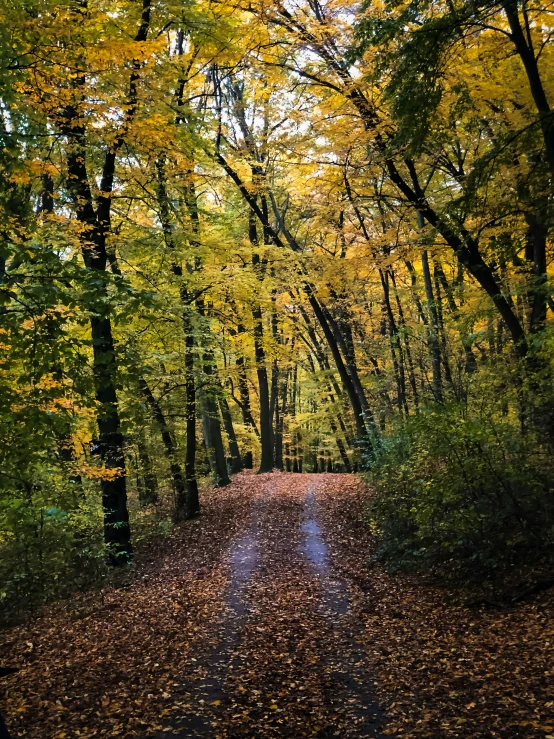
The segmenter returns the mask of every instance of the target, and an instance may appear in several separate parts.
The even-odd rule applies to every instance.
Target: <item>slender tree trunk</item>
[[[444,374],[446,381],[450,386],[455,398],[459,401],[460,395],[453,379],[448,356],[448,349],[445,329],[444,326],[443,307],[440,281],[435,262],[433,264],[434,291],[437,319],[437,325],[439,344],[441,351],[441,355],[442,365],[444,369]]]
[[[141,505],[148,505],[158,503],[158,484],[156,476],[153,471],[150,457],[143,432],[140,432],[137,436],[136,440],[140,469],[139,473],[142,480],[142,490],[139,490],[139,501]]]
[[[552,178],[554,178],[554,124],[552,118],[552,113],[540,73],[538,63],[538,56],[533,46],[528,19],[524,16],[525,32],[521,24],[519,13],[519,3],[515,0],[505,0],[502,4],[510,26],[510,37],[523,64],[529,84],[530,89],[539,117],[545,148],[546,157]]]
[[[275,429],[275,467],[280,470],[284,470],[283,451],[284,420],[287,412],[287,392],[289,372],[288,369],[284,374],[281,382],[280,403],[278,397],[276,404]]]
[[[267,371],[265,364],[265,352],[263,348],[263,333],[262,314],[258,305],[253,309],[254,325],[254,337],[255,345],[256,367],[259,389],[260,421],[261,459],[259,473],[270,472],[273,468],[273,451],[272,428],[272,420],[270,410],[270,396],[269,383]]]
[[[238,383],[240,398],[240,407],[244,424],[251,426],[259,440],[260,434],[253,417],[251,407],[247,376],[244,357],[237,355],[236,362],[238,377]],[[252,467],[252,453],[249,451],[250,459],[250,465],[244,464],[245,467],[251,469]]]
[[[329,333],[326,337],[336,362],[339,356],[342,361],[341,352],[345,359],[344,368],[352,391],[349,395],[355,414],[358,410],[361,423],[360,428],[364,427],[363,439],[370,452],[374,446],[371,437],[375,435],[376,427],[375,421],[364,391],[358,372],[355,358],[342,331],[327,309],[321,306],[315,301],[312,307],[317,303],[317,308],[321,313],[321,318],[316,314],[325,334],[325,328],[322,319],[329,329]],[[335,350],[337,355],[335,359]]]
[[[526,258],[532,265],[532,285],[530,291],[529,331],[533,333],[543,330],[546,324],[547,304],[547,280],[546,245],[548,232],[545,215],[542,211],[526,213],[527,228],[526,241]]]
[[[263,340],[263,317],[260,304],[255,302],[252,309],[254,328],[254,343],[257,375],[259,388],[260,420],[261,459],[259,473],[270,472],[273,468],[273,446],[272,421],[270,405],[270,391]],[[250,214],[249,225],[249,235],[252,246],[257,247],[258,243],[256,224],[253,214]],[[252,262],[260,280],[261,263],[258,255],[253,253]]]
[[[397,386],[398,406],[400,412],[405,411],[406,415],[409,413],[406,398],[406,393],[405,374],[403,360],[402,351],[398,337],[398,330],[390,299],[390,289],[388,272],[384,272],[380,268],[379,273],[383,292],[385,309],[389,330],[388,330],[393,368]]]
[[[459,309],[454,298],[453,292],[442,267],[439,261],[435,261],[435,270],[446,297],[450,312],[455,319],[459,319]],[[463,328],[460,325],[459,329],[460,337],[463,347],[465,355],[465,368],[468,373],[473,373],[477,368],[477,364],[475,356],[471,347],[471,342]]]
[[[202,392],[202,416],[205,442],[208,454],[213,464],[214,482],[219,487],[224,487],[230,483],[227,468],[220,421],[218,405],[213,395],[214,387]],[[204,373],[207,379],[214,377],[215,373],[211,352],[206,352],[203,361]]]
[[[169,463],[175,495],[175,516],[176,520],[189,517],[187,511],[187,500],[185,482],[181,467],[177,458],[177,449],[170,429],[163,412],[146,381],[143,377],[139,377],[138,383],[144,398],[160,431],[165,453]]]
[[[194,331],[192,320],[192,297],[186,288],[181,285],[180,296],[183,306],[182,323],[185,340],[184,363],[185,367],[186,441],[185,476],[186,502],[183,508],[177,511],[178,517],[192,518],[200,514],[200,508],[196,470],[196,387],[194,371],[195,346]],[[157,195],[160,212],[160,217],[166,245],[171,252],[175,252],[175,246],[170,215],[169,197],[167,193],[165,173],[165,160],[162,156],[156,163],[157,179]],[[194,233],[198,234],[199,226],[197,215],[193,206],[188,202]],[[172,273],[177,277],[182,278],[183,274],[182,266],[174,261],[171,266]],[[192,272],[196,270],[196,265],[191,267]]]
[[[304,337],[300,334],[304,342],[313,353],[321,370],[329,374],[328,385],[329,399],[331,403],[335,403],[335,399],[333,392],[336,394],[337,399],[342,399],[342,394],[333,374],[328,360],[319,343],[318,338],[308,316],[301,305],[300,311],[306,324],[311,343]],[[340,413],[337,413],[336,417],[348,447],[353,448],[354,444],[349,431]]]
[[[236,474],[242,470],[242,462],[230,409],[226,398],[222,397],[220,400],[220,409],[224,425],[229,441],[229,447],[231,463],[231,473]]]
[[[428,314],[429,318],[428,323],[428,341],[432,370],[432,384],[434,397],[436,402],[443,403],[440,348],[438,338],[438,320],[431,279],[428,255],[427,251],[422,251],[422,264]]]
[[[419,396],[417,388],[417,383],[409,338],[403,309],[394,273],[391,269],[390,275],[394,290],[395,298],[397,306],[400,326],[401,326],[408,367],[408,378],[412,392],[416,414],[419,407]]]
[[[194,370],[195,352],[195,342],[193,328],[190,322],[188,313],[183,313],[183,326],[185,334],[185,352],[184,356],[185,374],[185,399],[186,433],[185,479],[186,493],[186,512],[191,518],[200,514],[200,508],[196,468],[196,386]]]
[[[351,467],[349,458],[341,438],[338,432],[338,428],[331,417],[329,421],[331,429],[334,435],[336,444],[338,449],[345,468],[345,472],[351,472]]]

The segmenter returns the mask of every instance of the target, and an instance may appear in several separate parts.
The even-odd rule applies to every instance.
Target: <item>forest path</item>
[[[15,739],[161,739],[166,736],[264,739],[316,737],[378,737],[380,731],[414,739],[543,739],[554,734],[553,672],[554,654],[554,589],[508,609],[475,609],[449,600],[444,589],[411,577],[393,576],[367,563],[374,544],[365,512],[369,491],[356,476],[242,472],[224,489],[202,491],[202,517],[178,528],[170,535],[141,545],[135,566],[101,591],[75,592],[69,600],[52,605],[34,619],[0,632],[0,664],[16,664],[21,671],[3,679],[0,689],[0,710]],[[386,728],[376,700],[377,694],[387,710]]]
[[[377,737],[382,716],[373,696],[372,678],[384,671],[374,663],[384,655],[364,633],[368,620],[383,620],[375,613],[384,597],[367,565],[371,538],[364,511],[367,492],[359,479],[352,475],[275,473],[259,475],[249,471],[235,475],[227,488],[202,491],[202,515],[166,536],[140,545],[135,568],[117,573],[114,582],[102,589],[73,594],[69,600],[50,605],[36,618],[0,633],[0,662],[21,667],[0,686],[0,709],[13,736],[29,739],[159,739],[169,736],[222,738]]]
[[[337,572],[331,547],[335,516],[320,521],[326,498],[348,476],[276,473],[243,479],[248,500],[246,527],[230,543],[221,560],[229,572],[221,611],[216,622],[208,626],[203,644],[177,693],[185,715],[179,719],[173,717],[167,726],[176,736],[229,737],[378,737],[383,715],[373,696],[371,668],[357,638],[362,629],[349,595],[349,583]],[[160,731],[155,736],[168,736]]]

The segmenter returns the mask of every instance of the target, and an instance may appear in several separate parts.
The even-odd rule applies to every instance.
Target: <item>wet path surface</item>
[[[360,628],[349,600],[348,585],[337,573],[318,511],[318,475],[269,475],[261,493],[252,501],[251,516],[244,530],[231,544],[222,565],[228,569],[228,580],[218,624],[206,624],[206,648],[198,657],[179,691],[182,695],[183,716],[172,718],[165,731],[156,733],[156,737],[168,736],[168,732],[183,737],[377,737],[384,717],[373,697],[373,682],[366,656],[358,641]]]
[[[356,725],[356,735],[362,737],[379,737],[378,725],[384,722],[384,715],[374,698],[372,692],[372,678],[365,665],[365,654],[357,639],[361,633],[361,627],[354,618],[350,618],[350,608],[346,584],[335,576],[333,570],[328,547],[317,519],[317,499],[314,493],[314,485],[310,485],[305,498],[305,513],[307,517],[302,526],[305,536],[303,551],[322,580],[323,599],[321,604],[333,626],[336,648],[332,655],[328,655],[331,668],[331,675],[335,683],[333,702],[336,706],[346,701],[352,706]]]
[[[303,549],[304,553],[312,564],[317,574],[324,579],[324,604],[335,614],[339,616],[348,613],[348,597],[345,584],[334,578],[327,544],[324,540],[322,531],[317,519],[317,501],[311,484],[306,494],[304,510],[306,518],[302,527],[305,537]]]

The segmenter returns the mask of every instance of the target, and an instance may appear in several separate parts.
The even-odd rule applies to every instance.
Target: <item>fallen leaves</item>
[[[127,586],[104,591],[102,599],[85,596],[51,609],[34,623],[6,631],[0,658],[22,667],[21,673],[6,679],[8,718],[14,736],[45,739],[120,737],[208,736],[216,739],[378,736],[379,712],[371,698],[376,695],[387,712],[385,734],[412,739],[536,739],[554,738],[553,663],[553,594],[548,592],[503,611],[478,610],[454,604],[446,592],[415,579],[389,575],[368,564],[372,541],[363,513],[368,492],[357,478],[348,475],[240,474],[229,488],[206,493],[202,520],[184,527],[161,552],[150,549]]]
[[[20,626],[4,632],[0,660],[20,667],[20,673],[1,684],[5,689],[4,714],[13,736],[45,739],[148,736],[163,728],[163,720],[183,710],[176,692],[188,671],[196,649],[203,639],[206,625],[215,620],[221,608],[227,573],[220,561],[232,537],[240,531],[251,503],[251,494],[245,495],[242,484],[235,484],[223,493],[208,491],[204,496],[205,514],[201,520],[183,528],[161,549],[143,552],[135,573],[124,587],[109,589],[99,595],[84,594],[47,610],[43,616],[27,626]]]
[[[364,519],[365,500],[368,494],[363,485],[351,478],[342,482],[336,476],[327,483],[320,500],[328,534],[335,544],[336,558],[346,581],[351,584],[351,595],[364,626],[363,640],[377,680],[376,689],[389,717],[386,733],[406,738],[439,739],[444,737],[521,739],[542,738],[554,723],[554,617],[554,593],[550,591],[510,608],[499,610],[474,609],[457,604],[450,594],[417,578],[386,574],[378,567],[367,568],[372,541]]]

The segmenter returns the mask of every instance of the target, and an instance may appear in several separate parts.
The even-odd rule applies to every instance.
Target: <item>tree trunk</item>
[[[395,298],[397,306],[400,326],[402,330],[404,345],[408,368],[408,377],[412,391],[413,399],[416,413],[418,412],[419,404],[419,397],[417,388],[417,384],[407,328],[403,309],[395,278],[394,271],[390,270],[391,279],[394,290]]]
[[[103,464],[110,473],[108,477],[101,480],[102,502],[104,513],[104,538],[111,564],[120,565],[131,561],[133,554],[127,505],[126,472],[124,453],[124,443],[118,409],[116,386],[117,367],[111,321],[109,314],[110,298],[107,285],[106,269],[107,265],[106,238],[107,221],[105,197],[101,199],[103,208],[95,212],[85,164],[86,154],[84,147],[84,127],[73,124],[67,128],[71,143],[68,153],[68,170],[78,220],[83,226],[82,255],[86,268],[99,274],[95,294],[90,298],[88,308],[91,314],[90,322],[93,351],[93,373],[97,406],[97,420],[99,432],[99,446]]]
[[[381,268],[379,271],[384,300],[385,311],[387,316],[388,331],[393,368],[397,386],[398,407],[401,414],[404,410],[407,416],[409,412],[406,399],[406,391],[405,374],[402,351],[398,336],[398,330],[390,299],[390,289],[388,272],[384,272]]]
[[[270,405],[270,390],[263,343],[263,318],[260,304],[255,301],[252,311],[254,330],[254,339],[256,367],[259,389],[261,457],[259,473],[270,472],[273,468],[273,446],[272,421]],[[250,242],[254,247],[258,246],[256,223],[252,213],[250,213],[249,222],[249,232]],[[252,263],[261,281],[260,266],[260,260],[258,254],[253,254]]]
[[[225,453],[222,436],[218,405],[213,396],[213,387],[207,391],[202,391],[202,417],[205,442],[209,457],[213,466],[214,481],[217,487],[222,487],[228,485],[230,481],[227,469]],[[206,353],[204,359],[204,374],[209,378],[214,376],[215,372],[211,353]]]
[[[455,319],[459,319],[459,309],[454,298],[453,292],[442,267],[439,261],[435,261],[435,269],[446,297],[450,312]],[[459,328],[460,337],[463,347],[465,355],[465,369],[468,374],[475,372],[477,368],[477,362],[471,346],[471,341],[461,326]]]
[[[139,492],[139,501],[142,506],[158,503],[158,484],[156,476],[153,471],[150,457],[143,432],[139,432],[136,439],[140,468],[139,472],[142,482],[142,488]]]
[[[230,409],[226,398],[222,397],[220,400],[220,409],[224,425],[229,441],[229,447],[231,463],[231,473],[236,474],[242,470],[242,462],[234,427]]]
[[[280,470],[284,470],[283,451],[284,420],[287,412],[288,384],[289,371],[287,370],[284,375],[281,385],[281,403],[279,408],[279,399],[277,399],[276,407],[275,430],[275,467]]]
[[[246,370],[244,357],[240,356],[237,356],[236,361],[238,376],[238,383],[240,398],[240,407],[244,424],[251,426],[259,440],[260,434],[252,415]]]
[[[532,45],[531,30],[527,24],[527,18],[525,18],[525,34],[520,21],[518,10],[519,3],[515,0],[505,0],[502,4],[510,26],[510,37],[524,66],[530,89],[539,117],[541,129],[545,146],[546,159],[550,170],[551,177],[554,178],[554,125],[552,119],[552,113],[540,74],[538,63],[538,57]]]
[[[195,342],[193,328],[190,322],[188,313],[183,313],[183,326],[185,334],[185,352],[184,356],[185,374],[185,399],[186,433],[185,479],[186,493],[186,512],[189,517],[194,517],[200,514],[200,508],[196,470],[196,385],[194,372],[195,350]]]
[[[164,414],[158,402],[155,398],[146,381],[143,377],[139,377],[138,383],[146,402],[150,409],[153,417],[159,428],[166,456],[170,467],[175,497],[174,515],[176,520],[189,517],[187,507],[187,500],[185,482],[181,467],[177,458],[177,451],[174,439]]]
[[[432,286],[428,255],[427,251],[422,251],[422,265],[427,305],[428,319],[428,341],[432,372],[432,382],[433,394],[436,402],[443,403],[440,348],[438,338],[438,321]]]
[[[445,329],[444,325],[443,308],[440,279],[435,261],[433,263],[434,293],[437,318],[437,324],[439,344],[441,351],[441,357],[444,374],[446,381],[450,386],[456,400],[460,400],[461,394],[455,384],[453,379],[448,356],[448,349]]]

